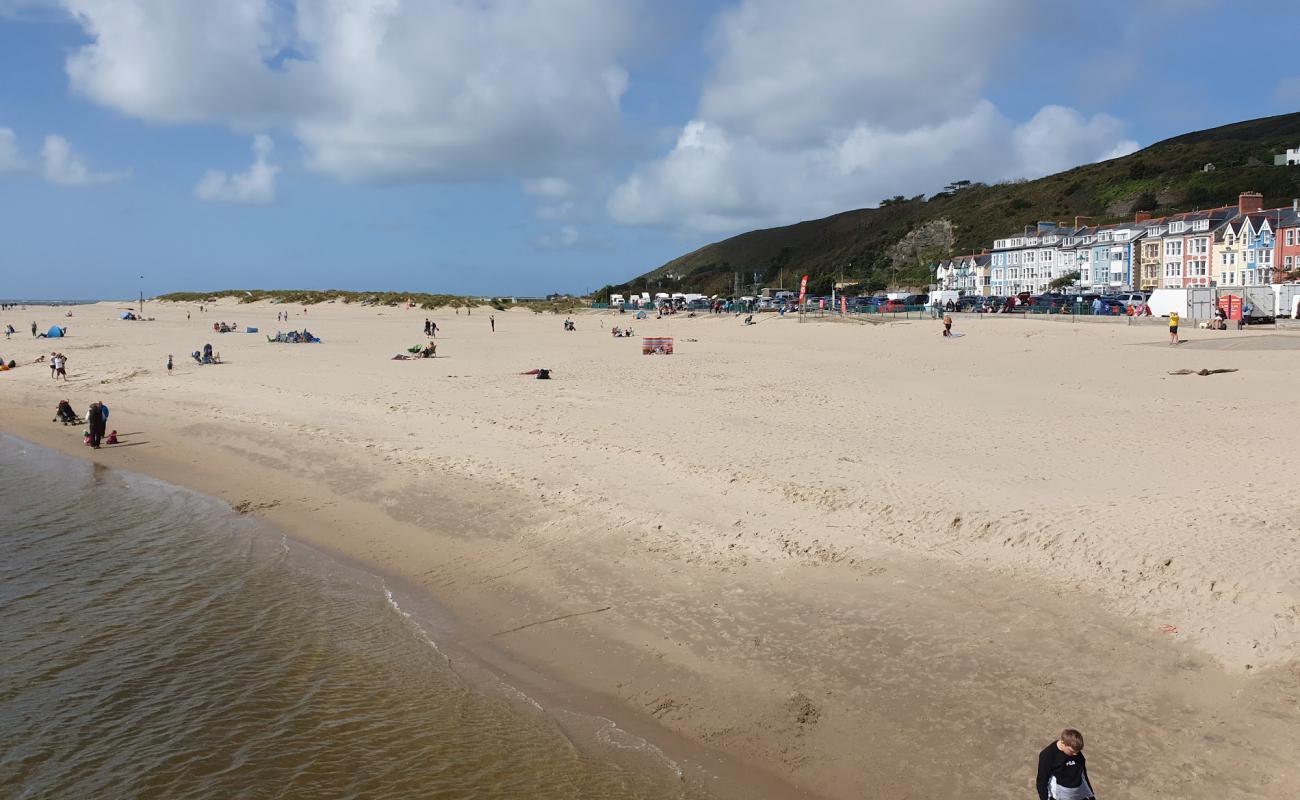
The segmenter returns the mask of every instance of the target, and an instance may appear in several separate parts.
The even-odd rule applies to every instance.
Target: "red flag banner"
[[[803,275],[800,286],[799,303],[801,308],[804,304],[806,299],[807,285],[809,279],[809,275]]]

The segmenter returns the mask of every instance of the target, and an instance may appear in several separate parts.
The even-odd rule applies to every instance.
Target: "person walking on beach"
[[[495,332],[495,319],[494,315],[490,315],[489,319],[491,332]]]
[[[31,324],[31,332],[33,337],[37,337],[37,323],[33,321]]]
[[[436,338],[437,333],[438,329],[436,322],[431,322],[428,335],[432,338]]]
[[[166,367],[168,375],[172,374],[174,364],[173,363],[173,357],[170,353],[167,358],[167,362]]]
[[[1171,312],[1169,316],[1169,324],[1170,344],[1175,345],[1179,344],[1178,332],[1179,324],[1179,316],[1177,312]]]
[[[90,446],[95,449],[99,449],[101,440],[104,436],[106,425],[106,421],[101,403],[97,401],[90,405],[86,418],[90,437]]]
[[[430,327],[431,323],[428,317],[424,321],[424,335],[427,337],[430,333]]]
[[[950,313],[945,313],[943,320],[943,337],[949,337],[952,335],[951,330],[953,322],[952,317]]]
[[[55,369],[55,379],[62,377],[65,382],[67,381],[66,368],[66,356],[60,353],[53,358],[52,362]]]
[[[1084,742],[1082,734],[1076,729],[1065,729],[1057,740],[1046,746],[1039,754],[1036,787],[1040,800],[1092,800],[1096,797],[1088,778],[1083,750]]]

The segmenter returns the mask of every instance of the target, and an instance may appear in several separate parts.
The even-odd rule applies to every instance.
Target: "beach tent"
[[[47,333],[47,338],[59,338],[63,337],[64,333],[63,329],[57,325],[51,327]]]

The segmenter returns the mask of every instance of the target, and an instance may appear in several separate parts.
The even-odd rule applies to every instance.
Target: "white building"
[[[1037,294],[1045,292],[1052,280],[1071,271],[1075,266],[1062,252],[1074,231],[1051,222],[1040,222],[1035,226],[1027,226],[1022,235],[996,240],[990,258],[990,290],[993,295],[1008,296],[1026,292]]]
[[[1300,148],[1286,150],[1285,154],[1275,155],[1275,166],[1291,166],[1300,165]]]

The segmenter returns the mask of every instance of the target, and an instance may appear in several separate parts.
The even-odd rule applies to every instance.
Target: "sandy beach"
[[[567,333],[561,316],[524,311],[460,313],[322,303],[276,324],[282,306],[225,301],[206,307],[146,302],[147,323],[119,320],[120,303],[3,312],[18,331],[0,350],[20,367],[0,374],[0,429],[42,445],[207,492],[327,550],[410,582],[453,613],[463,656],[554,702],[598,709],[697,769],[686,774],[731,797],[1031,797],[1036,752],[1068,724],[1088,736],[1089,770],[1102,797],[1273,798],[1300,778],[1291,738],[1300,723],[1300,508],[1294,488],[1300,430],[1280,417],[1300,389],[1300,333],[1183,331],[1187,344],[1171,348],[1162,325],[956,316],[960,339],[944,340],[934,320],[870,324],[759,315],[753,327],[731,317],[644,319],[585,311]],[[108,403],[123,445],[91,452],[76,429],[50,423],[62,397],[82,414],[93,400]],[[439,324],[437,359],[390,360],[418,343],[426,315]],[[66,387],[32,359],[55,349],[69,356]],[[265,334],[307,326],[321,344],[268,344]],[[639,336],[673,336],[674,356],[641,356]],[[187,354],[210,341],[226,363],[200,367]],[[65,339],[32,339],[30,322],[70,327]],[[213,333],[217,320],[258,327],[260,334]],[[637,338],[611,338],[611,325],[634,325]],[[538,367],[553,370],[549,383],[519,374]],[[1204,377],[1170,371],[1237,369]]]

